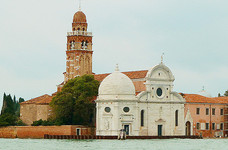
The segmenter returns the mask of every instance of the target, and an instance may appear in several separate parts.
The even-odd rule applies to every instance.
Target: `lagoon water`
[[[0,150],[129,150],[185,150],[228,150],[228,139],[169,139],[165,139],[137,140],[61,140],[47,139],[49,140],[43,139],[0,139]]]

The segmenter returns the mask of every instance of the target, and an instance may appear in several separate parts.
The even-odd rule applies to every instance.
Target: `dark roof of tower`
[[[81,11],[77,11],[74,15],[73,19],[73,23],[86,23],[87,22],[86,17],[86,15]]]

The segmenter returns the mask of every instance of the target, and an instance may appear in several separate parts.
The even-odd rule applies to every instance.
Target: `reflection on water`
[[[100,150],[129,150],[127,149],[134,150],[148,150],[146,149],[153,150],[228,150],[228,139],[166,139],[160,140],[162,139],[140,140],[57,140],[51,139],[47,140],[41,139],[0,139],[0,149],[7,150],[46,150],[44,149],[51,150],[72,150],[70,149],[79,150],[95,150],[93,149]]]

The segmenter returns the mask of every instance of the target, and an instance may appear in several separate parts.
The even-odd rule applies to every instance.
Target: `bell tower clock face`
[[[161,88],[157,88],[156,93],[158,97],[161,97],[163,93],[162,89]]]

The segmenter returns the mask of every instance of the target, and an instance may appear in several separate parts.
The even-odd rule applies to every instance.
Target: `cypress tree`
[[[18,103],[18,101],[17,101],[15,96],[14,95],[13,100],[10,94],[8,95],[7,96],[4,92],[3,99],[3,104],[1,113],[0,118],[0,126],[18,125],[19,125],[18,120],[19,115],[20,117],[20,105],[19,102],[20,102],[23,102],[24,100],[23,98],[19,98],[19,101]],[[20,122],[20,124],[24,124],[21,122]]]
[[[4,110],[5,110],[7,106],[6,101],[6,94],[4,93],[3,99],[3,103],[1,113],[1,115],[4,114]]]

